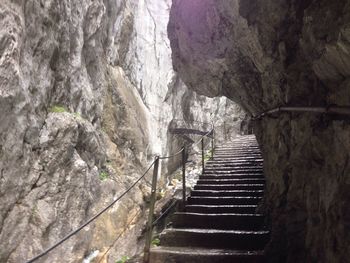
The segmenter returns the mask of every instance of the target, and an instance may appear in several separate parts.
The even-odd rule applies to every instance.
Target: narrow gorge
[[[240,135],[255,133],[264,161],[263,170],[266,179],[263,197],[257,211],[265,216],[270,237],[264,252],[267,263],[337,263],[350,262],[347,256],[350,245],[350,190],[350,120],[347,114],[330,114],[335,106],[348,113],[350,104],[350,1],[299,0],[82,0],[0,0],[0,263],[24,263],[39,254],[77,228],[123,194],[146,170],[157,156],[169,156],[197,140],[201,136],[181,136],[172,132],[176,126],[208,132],[212,123],[215,128],[215,144],[220,145],[241,139]],[[65,263],[69,262],[100,263],[141,262],[147,229],[147,219],[151,197],[151,173],[97,219],[35,262]],[[161,161],[158,181],[156,215],[181,193],[181,156]],[[200,154],[186,161],[191,186],[201,174],[200,144],[192,147]],[[305,112],[282,112],[283,107],[311,109],[322,108],[325,113]],[[164,263],[192,263],[197,261],[163,259]],[[278,109],[271,114],[259,115],[271,109]],[[205,160],[210,159],[211,152],[206,152]],[[154,247],[159,239],[153,239]]]

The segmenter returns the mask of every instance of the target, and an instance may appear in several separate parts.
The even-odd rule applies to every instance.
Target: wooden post
[[[202,148],[201,146],[202,150],[202,173],[204,173],[204,137],[202,137],[201,144]]]
[[[182,206],[183,204],[183,210],[185,210],[186,198],[186,146],[184,145],[182,152],[182,185],[183,183],[182,189],[182,197],[183,201]]]
[[[155,207],[156,197],[157,182],[159,163],[159,156],[156,156],[154,165],[152,183],[149,213],[147,227],[147,231],[145,243],[144,254],[144,263],[149,263],[150,253],[150,248],[152,239],[153,229],[154,208]]]

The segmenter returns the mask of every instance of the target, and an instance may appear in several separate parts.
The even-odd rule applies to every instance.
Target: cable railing
[[[201,144],[202,171],[204,171],[205,159],[204,155],[205,151],[205,138],[208,137],[211,141],[211,157],[212,159],[215,145],[215,132],[214,125],[212,122],[210,131],[201,136],[198,140],[189,146],[185,144],[180,150],[173,154],[166,156],[155,156],[154,160],[140,177],[120,195],[114,200],[108,204],[108,205],[77,228],[69,233],[54,244],[36,256],[26,261],[25,263],[33,263],[45,256],[75,235],[98,218],[117,203],[119,201],[137,185],[148,173],[153,166],[153,172],[151,188],[150,204],[146,232],[144,252],[144,263],[148,263],[149,261],[151,242],[152,242],[153,228],[158,221],[168,212],[169,208],[158,218],[154,221],[154,214],[156,199],[157,184],[158,180],[159,164],[161,160],[166,160],[181,155],[182,159],[181,163],[182,167],[182,204],[185,208],[186,198],[186,167],[187,157],[190,155],[200,154],[197,152],[188,154],[189,149]],[[105,257],[106,253],[101,257]],[[121,236],[120,234],[116,240]]]

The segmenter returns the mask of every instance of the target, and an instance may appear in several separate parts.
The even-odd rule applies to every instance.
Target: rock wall
[[[175,88],[176,76],[172,69],[171,54],[166,32],[170,6],[170,1],[146,0],[121,1],[109,0],[86,1],[80,0],[19,1],[3,0],[0,4],[0,250],[0,262],[23,262],[42,251],[85,221],[124,191],[141,173],[150,162],[155,154],[166,154],[172,150],[167,141],[168,123],[175,117],[182,117],[195,105],[194,119],[209,118],[209,112],[215,112],[214,117],[226,118],[217,101],[236,107],[225,99],[208,100],[188,92],[182,84]],[[135,245],[141,232],[140,228],[133,227],[145,211],[144,199],[147,199],[148,183],[142,183],[139,187],[94,223],[44,258],[40,262],[82,262],[83,258],[90,259],[101,256],[131,221],[132,228],[116,244],[115,258],[110,258],[108,262],[113,262],[123,255],[131,255],[137,251]],[[186,111],[181,104],[175,105],[186,92]]]
[[[350,63],[350,41],[349,37],[350,19],[350,2],[345,0],[336,2],[324,1],[306,1],[290,0],[286,1],[228,0],[173,0],[168,31],[172,50],[174,67],[189,88],[208,96],[224,95],[239,103],[242,107],[254,115],[265,110],[283,105],[304,106],[350,105],[349,67]],[[349,120],[343,116],[329,116],[306,113],[292,114],[285,113],[255,121],[255,130],[264,154],[267,185],[265,200],[265,211],[269,214],[272,231],[272,239],[267,251],[270,262],[348,262],[347,253],[350,243],[350,238],[346,234],[349,230],[349,179],[350,165],[349,161],[350,131]]]

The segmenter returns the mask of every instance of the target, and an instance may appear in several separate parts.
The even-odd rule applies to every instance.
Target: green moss
[[[55,105],[53,106],[48,110],[51,112],[56,113],[60,113],[67,112],[67,109],[66,108],[62,106]]]
[[[65,107],[59,105],[56,105],[52,106],[49,110],[49,112],[56,113],[66,113],[64,112],[72,114],[75,118],[80,119],[85,119],[79,114],[81,113],[76,112],[72,112],[68,111]]]
[[[72,113],[74,117],[82,119],[82,117],[79,113],[75,112],[73,113]]]
[[[130,258],[127,256],[123,256],[122,258],[116,261],[116,263],[126,263]]]
[[[108,179],[109,175],[108,172],[107,172],[103,170],[103,171],[100,172],[99,176],[100,180],[104,181],[104,180]]]

